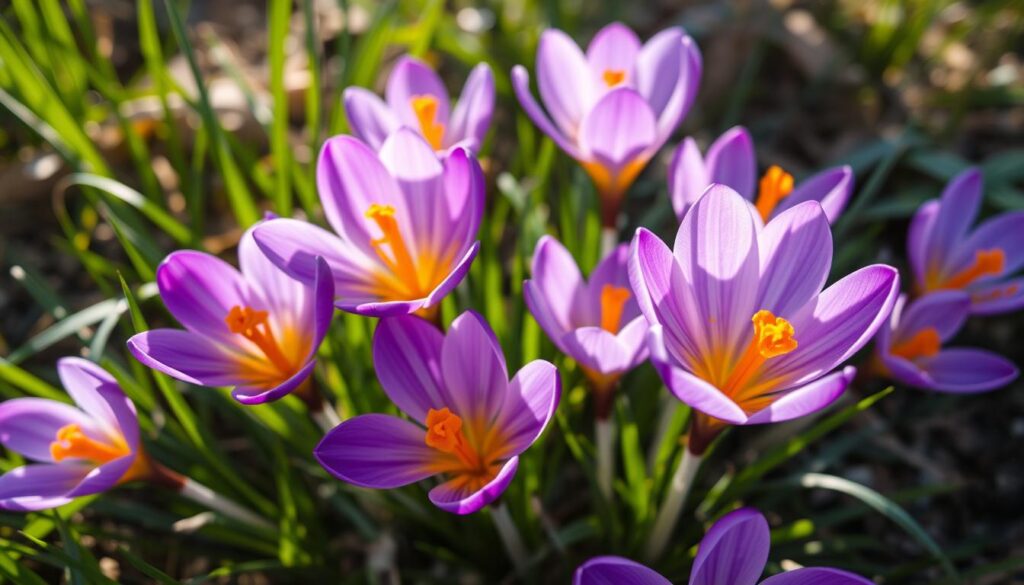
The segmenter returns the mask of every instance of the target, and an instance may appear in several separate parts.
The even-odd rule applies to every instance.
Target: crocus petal
[[[622,87],[610,90],[589,110],[582,122],[580,134],[580,143],[583,151],[608,169],[613,176],[623,167],[654,144],[656,137],[656,122],[652,111],[641,95],[631,88]]]
[[[418,134],[408,128],[402,128],[390,135],[381,148],[379,156],[387,171],[397,182],[401,190],[399,201],[395,204],[396,216],[404,235],[406,244],[415,257],[422,255],[425,251],[440,252],[442,243],[448,235],[451,221],[447,214],[447,206],[439,203],[444,194],[443,165],[430,145]],[[398,209],[406,210],[405,219],[398,217]]]
[[[699,197],[710,183],[710,178],[704,160],[696,143],[692,138],[687,137],[684,141],[675,151],[668,170],[668,177],[669,191],[674,211],[678,219],[682,220],[689,208]]]
[[[675,129],[694,103],[702,72],[702,57],[698,47],[691,37],[684,34],[681,39],[682,55],[679,61],[679,72],[672,92],[667,101],[660,110],[656,109],[658,120],[657,124],[658,130],[657,146],[663,144]],[[673,29],[668,29],[648,41],[639,61],[645,61],[648,47],[656,46],[655,41],[660,45],[661,35],[668,39],[673,38]],[[648,65],[642,63],[638,65],[638,70],[647,69]],[[659,104],[655,101],[651,101],[652,108]],[[665,79],[673,78],[669,73]]]
[[[552,236],[545,235],[538,242],[533,256],[531,269],[532,277],[524,286],[524,295],[531,312],[547,335],[557,344],[574,327],[572,316],[582,294],[583,279],[575,260],[566,248]]]
[[[639,315],[639,309],[630,287],[628,272],[628,266],[630,250],[629,243],[622,243],[614,248],[599,262],[590,275],[586,287],[586,291],[575,303],[574,319],[577,326],[588,325],[597,325],[601,323],[601,299],[604,288],[609,285],[619,288],[623,288],[630,293],[622,308],[619,323],[623,324]]]
[[[440,238],[441,246],[435,253],[441,254],[450,249],[466,249],[472,241],[476,239],[486,202],[486,188],[484,175],[478,161],[462,148],[455,148],[445,157],[443,175],[444,185],[443,194],[440,198],[443,202],[444,216],[441,224],[444,237]]]
[[[434,96],[438,102],[435,122],[448,125],[450,100],[447,90],[438,75],[425,63],[411,56],[403,56],[397,62],[388,79],[385,92],[387,102],[392,111],[396,113],[404,125],[419,129],[419,121],[412,107],[412,99],[417,96]]]
[[[829,568],[802,568],[773,576],[763,581],[760,585],[872,585],[873,581],[845,571]]]
[[[998,249],[1003,251],[1004,257],[1003,275],[1012,274],[1024,266],[1024,212],[1010,212],[999,215],[980,224],[975,230],[958,248],[954,258],[949,262],[953,273],[974,264],[976,252],[981,250]]]
[[[982,194],[982,175],[978,169],[972,168],[957,175],[945,188],[940,199],[940,208],[930,235],[928,246],[929,262],[938,262],[940,269],[950,268],[945,264],[952,260],[956,251],[960,246],[970,227],[974,222],[980,206]]]
[[[381,489],[396,488],[422,480],[434,474],[430,463],[436,459],[438,452],[424,443],[425,430],[406,420],[384,414],[365,414],[348,419],[327,433],[315,449],[314,455],[322,466],[335,477],[357,486]]]
[[[575,138],[584,113],[591,103],[595,90],[590,68],[583,53],[574,41],[565,33],[556,29],[546,29],[541,35],[537,48],[536,69],[540,94],[545,107],[561,131],[571,139]]]
[[[480,248],[480,242],[476,240],[467,250],[451,270],[447,277],[438,284],[425,300],[422,306],[428,308],[438,305],[443,298],[457,287],[460,282],[464,279],[470,268],[472,263]]]
[[[523,366],[509,383],[500,412],[493,426],[505,440],[506,446],[501,456],[518,455],[531,445],[543,432],[554,413],[560,400],[561,390],[561,380],[556,369],[551,363],[541,360],[535,360]]]
[[[229,343],[234,343],[238,337],[227,328],[225,318],[233,307],[255,305],[253,294],[241,273],[228,263],[213,255],[191,250],[181,250],[170,253],[157,269],[156,279],[162,300],[169,311],[188,330]]]
[[[493,74],[487,63],[480,63],[473,68],[452,113],[450,126],[446,134],[446,143],[450,145],[460,142],[468,144],[468,148],[474,152],[478,151],[483,142],[489,127],[494,108],[495,98],[495,87]]]
[[[830,223],[834,223],[843,211],[853,189],[854,183],[854,178],[852,170],[849,166],[843,166],[822,171],[800,182],[790,194],[784,198],[775,211],[776,214],[806,201],[815,201],[820,203]]]
[[[971,301],[969,295],[961,291],[945,290],[927,294],[909,304],[899,316],[894,337],[891,343],[896,344],[908,340],[923,329],[934,328],[943,342],[950,339],[961,327],[969,315]]]
[[[620,71],[626,74],[625,83],[633,84],[633,70],[636,59],[641,47],[641,43],[638,37],[630,28],[619,22],[614,22],[607,25],[597,32],[586,51],[586,57],[594,76],[594,85],[599,86],[604,83],[603,76],[604,71]]]
[[[849,366],[840,371],[821,378],[804,386],[783,393],[767,407],[751,415],[745,424],[760,424],[781,422],[801,417],[825,408],[841,396],[856,374],[856,368]]]
[[[408,315],[381,320],[376,329],[373,339],[373,357],[375,370],[385,392],[398,408],[417,421],[424,422],[429,409],[451,408],[450,398],[443,385],[441,371],[441,349],[444,336],[438,329],[428,322],[418,317]]]
[[[349,125],[353,134],[376,150],[380,148],[387,136],[397,129],[400,123],[396,116],[378,96],[365,88],[357,87],[347,87],[343,94],[344,106]]]
[[[232,397],[241,404],[254,405],[272,402],[284,397],[296,389],[310,377],[317,361],[311,360],[285,381],[268,389],[261,386],[238,386],[232,390]]]
[[[724,133],[709,147],[705,160],[709,183],[718,183],[730,187],[744,198],[752,201],[756,194],[757,176],[757,163],[752,139],[745,127],[735,126]]]
[[[583,366],[603,374],[611,374],[620,373],[629,368],[632,355],[628,349],[620,343],[615,335],[608,331],[599,327],[589,326],[579,328],[570,332],[563,338],[562,343],[566,348],[565,352]]]
[[[954,393],[973,393],[993,390],[1004,386],[1017,378],[1019,371],[1013,363],[999,355],[988,351],[970,348],[947,348],[932,357],[919,359],[917,364],[926,374],[931,383],[929,387],[933,390]]]
[[[114,459],[91,469],[79,483],[65,493],[65,497],[72,498],[99,493],[115,487],[134,462],[138,454],[133,452],[125,456]]]
[[[636,78],[633,85],[647,101],[659,122],[659,130],[661,129],[662,115],[674,94],[678,93],[682,75],[686,54],[682,43],[683,35],[682,28],[671,27],[658,33],[646,42],[636,57]]]
[[[592,558],[578,568],[574,574],[573,585],[671,585],[671,582],[650,568],[622,557],[606,556]]]
[[[146,366],[188,383],[209,387],[228,386],[244,383],[242,366],[243,354],[231,352],[201,335],[187,331],[171,329],[155,329],[137,334],[128,340],[127,344],[134,357]]]
[[[768,523],[761,513],[751,508],[741,508],[721,518],[708,531],[701,542],[691,572],[690,585],[755,585],[763,570],[769,554],[770,536]]]
[[[972,302],[971,313],[978,315],[991,315],[1015,311],[1024,308],[1024,277],[1003,281],[972,289]]]
[[[482,316],[471,310],[462,314],[452,322],[442,343],[441,352],[441,370],[445,386],[453,403],[443,404],[464,419],[464,427],[471,443],[474,437],[481,439],[490,428],[491,424],[506,396],[509,378],[503,352],[492,330]]]
[[[647,359],[648,354],[647,341],[649,328],[649,324],[644,316],[640,315],[621,328],[619,332],[616,336],[619,342],[626,350],[628,355],[630,355],[630,363],[628,369],[634,368]]]
[[[93,420],[82,411],[70,405],[51,400],[36,398],[16,398],[0,403],[0,444],[9,449],[29,459],[44,462],[51,462],[50,445],[54,442],[58,430],[70,424],[78,424],[86,434],[94,434],[99,432]]]
[[[74,357],[66,357],[58,360],[57,365],[58,374],[64,388],[82,411],[93,418],[100,427],[117,437],[121,435],[120,423],[122,419],[117,397],[124,399],[124,395],[115,379],[99,365],[85,359]]]
[[[0,508],[17,511],[32,511],[52,508],[63,505],[72,500],[65,495],[78,484],[93,467],[82,464],[62,463],[64,464],[35,464],[15,468],[0,476]]]
[[[767,309],[780,316],[786,317],[790,316],[814,298],[822,289],[828,277],[832,260],[833,243],[827,218],[818,202],[809,201],[783,212],[769,222],[758,235],[758,248],[760,256],[760,287],[755,305],[760,309]]]
[[[908,259],[914,275],[914,281],[919,288],[923,288],[930,260],[930,253],[929,244],[940,209],[940,203],[936,200],[932,200],[921,205],[915,213],[908,229],[907,245]]]
[[[583,160],[583,156],[575,144],[575,131],[571,136],[567,136],[559,129],[555,125],[537,102],[530,90],[528,72],[524,67],[517,65],[512,70],[511,74],[513,89],[517,98],[524,110],[537,127],[556,143],[561,149],[577,160]]]
[[[382,301],[377,297],[349,297],[336,300],[335,305],[337,309],[364,316],[381,318],[412,314],[426,307],[426,298],[403,301]]]
[[[518,457],[511,457],[502,467],[495,477],[479,490],[472,491],[457,477],[435,487],[429,492],[429,498],[436,506],[448,512],[460,515],[470,514],[497,500],[507,487],[514,477],[518,466]]]

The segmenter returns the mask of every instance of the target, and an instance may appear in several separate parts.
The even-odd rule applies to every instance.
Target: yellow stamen
[[[428,143],[436,150],[441,149],[445,126],[436,121],[438,110],[438,100],[435,96],[429,95],[415,95],[409,100],[420,126],[421,133]]]
[[[253,342],[263,353],[268,360],[278,369],[281,374],[289,376],[295,372],[295,366],[287,359],[273,333],[268,320],[268,312],[264,310],[256,310],[248,306],[244,307],[237,305],[231,308],[225,319],[226,324],[232,333],[239,334]]]
[[[912,360],[922,357],[931,357],[939,353],[941,346],[941,338],[936,328],[929,327],[918,331],[915,335],[905,342],[894,345],[890,348],[890,353],[908,360]]]
[[[623,70],[606,69],[603,73],[602,78],[607,87],[611,88],[624,82],[627,73]]]
[[[766,223],[771,214],[780,202],[792,192],[794,185],[794,181],[792,175],[786,172],[780,167],[776,165],[772,165],[760,180],[759,193],[755,205],[762,218]]]
[[[129,454],[129,449],[124,445],[116,445],[100,441],[88,436],[83,432],[78,424],[72,423],[59,429],[54,440],[50,445],[50,453],[55,462],[59,462],[66,458],[78,458],[101,464]]]
[[[462,431],[462,419],[446,407],[439,410],[429,409],[427,414],[426,421],[427,430],[425,440],[427,445],[446,453],[452,453],[468,468],[474,470],[481,468],[481,459],[468,444]]]
[[[797,348],[797,341],[794,337],[795,331],[793,327],[786,319],[776,316],[768,310],[759,310],[752,318],[754,335],[744,354],[733,368],[726,382],[721,389],[725,393],[737,400],[742,397],[742,391],[766,360],[790,353]]]
[[[607,284],[602,287],[600,296],[601,328],[614,334],[619,331],[620,323],[625,304],[631,296],[629,290],[625,288]]]
[[[984,250],[978,250],[975,255],[975,262],[970,266],[962,270],[938,285],[937,289],[961,289],[983,277],[1000,275],[1004,271],[1005,263],[1005,254],[1003,250],[998,248]]]
[[[419,275],[412,257],[399,228],[393,206],[387,205],[372,204],[365,215],[376,223],[383,234],[381,238],[372,240],[371,244],[381,259],[405,288],[407,293],[415,295],[421,292]],[[385,243],[390,247],[391,255],[387,255],[382,248]]]

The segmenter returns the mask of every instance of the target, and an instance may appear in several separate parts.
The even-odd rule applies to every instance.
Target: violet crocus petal
[[[873,581],[867,579],[849,572],[831,568],[801,568],[795,570],[775,575],[763,581],[760,585],[873,585]]]
[[[827,217],[818,202],[808,201],[783,212],[769,222],[758,235],[758,249],[760,256],[760,286],[755,304],[760,309],[767,309],[780,316],[788,317],[814,298],[822,289],[828,278],[832,260],[833,242]]]
[[[479,241],[475,241],[468,249],[451,270],[449,274],[434,289],[424,300],[422,307],[427,308],[437,306],[445,296],[455,289],[462,281],[468,272],[475,257],[479,251],[481,245]]]
[[[629,252],[629,243],[621,243],[611,250],[597,265],[592,272],[585,287],[585,291],[581,298],[574,301],[574,322],[579,326],[600,324],[602,315],[601,298],[605,286],[611,286],[624,289],[630,293],[622,308],[619,323],[623,324],[639,315],[639,309],[630,287],[628,272]]]
[[[15,468],[0,476],[0,509],[16,511],[34,511],[57,507],[72,501],[66,494],[77,485],[91,470],[92,466],[70,462],[58,464],[33,464]]]
[[[674,94],[682,94],[679,85],[687,80],[681,79],[686,55],[682,42],[684,34],[679,27],[671,27],[657,33],[645,43],[636,56],[635,71],[635,80],[632,84],[646,100],[659,121],[659,131],[663,129],[662,115]],[[685,97],[681,97],[680,102],[685,101]],[[666,126],[671,121],[665,120]]]
[[[457,477],[439,485],[430,490],[428,496],[432,503],[442,510],[459,515],[465,515],[473,513],[498,499],[514,478],[518,465],[518,457],[513,457],[506,461],[493,479],[481,488],[475,491],[468,489],[463,480]]]
[[[843,166],[824,170],[800,182],[792,192],[779,204],[774,213],[777,214],[785,210],[807,201],[815,201],[821,204],[830,224],[836,221],[844,209],[854,187],[854,177],[852,169],[848,166]]]
[[[472,241],[476,239],[486,203],[486,181],[479,163],[469,152],[462,148],[454,148],[444,159],[443,179],[444,183],[442,200],[446,214],[442,223],[445,237],[441,239],[442,247],[435,252],[443,255],[450,250],[467,250]]]
[[[40,398],[15,398],[0,403],[0,443],[6,448],[32,460],[43,462],[52,462],[50,447],[55,440],[58,431],[68,425],[75,424],[88,434],[94,434],[100,432],[91,418],[82,411],[68,404]]]
[[[134,462],[137,454],[133,452],[127,455],[109,461],[91,469],[79,483],[65,493],[65,497],[72,498],[99,493],[115,487]]]
[[[696,346],[706,348],[700,355],[708,355],[708,351],[735,354],[743,350],[751,328],[751,318],[760,307],[754,307],[758,292],[759,262],[757,231],[748,202],[734,190],[726,186],[714,184],[693,206],[680,225],[673,250],[684,279],[691,286],[674,289],[674,295],[688,294],[692,300],[684,312],[690,334],[699,336]]]
[[[625,74],[624,83],[634,85],[634,65],[641,48],[641,43],[638,37],[631,29],[620,22],[614,22],[605,26],[595,34],[586,51],[586,58],[594,75],[593,84],[598,87],[605,84],[603,77],[605,71],[620,71]]]
[[[575,144],[575,133],[567,137],[552,121],[537,102],[530,90],[528,72],[524,67],[517,65],[512,69],[511,76],[513,89],[518,100],[524,110],[537,127],[556,143],[561,149],[575,159],[580,160],[584,158],[580,151]]]
[[[952,393],[975,393],[993,390],[1004,386],[1018,377],[1019,371],[1012,362],[993,352],[971,348],[947,348],[933,356],[917,360],[917,365],[927,376],[930,383],[929,388],[933,390]]]
[[[82,411],[91,417],[101,429],[115,437],[121,437],[121,422],[126,419],[121,411],[125,398],[115,378],[98,365],[90,361],[76,357],[65,357],[57,360],[57,371],[63,387]]]
[[[487,133],[494,109],[495,99],[495,86],[493,74],[489,65],[481,63],[474,67],[467,79],[462,92],[452,112],[450,124],[445,137],[445,143],[449,146],[459,143],[465,144],[473,152],[479,151]]]
[[[668,174],[669,191],[672,204],[677,217],[681,221],[690,207],[699,197],[710,183],[710,178],[703,158],[695,140],[688,136],[677,148],[669,165]]]
[[[708,176],[708,184],[717,183],[730,187],[747,200],[754,200],[757,188],[757,160],[752,139],[745,127],[737,126],[728,130],[712,143],[707,152],[705,159]]]
[[[651,326],[649,334],[649,349],[651,362],[670,392],[678,399],[698,411],[731,424],[746,424],[748,416],[732,399],[715,387],[674,364],[670,358],[665,346],[663,329],[661,325]]]
[[[379,150],[385,139],[400,126],[399,120],[384,101],[371,91],[361,87],[347,87],[343,94],[343,101],[346,114],[352,133],[375,150]]]
[[[804,386],[784,392],[778,395],[769,406],[751,415],[745,424],[760,424],[781,422],[801,417],[823,409],[830,405],[841,396],[856,374],[856,368],[849,366],[840,371],[820,378]]]
[[[1024,308],[1024,277],[1002,281],[972,289],[972,300],[971,313],[977,315],[991,315],[1015,311]]]
[[[768,559],[770,540],[769,526],[764,516],[753,508],[741,508],[730,513],[718,520],[707,532],[701,542],[691,570],[689,585],[756,585]]]
[[[407,246],[414,258],[422,258],[424,253],[440,255],[444,244],[451,231],[452,220],[448,216],[446,202],[442,201],[444,192],[443,165],[430,145],[418,134],[408,128],[402,128],[389,136],[380,150],[379,157],[387,171],[395,180],[401,189],[399,198],[394,204],[396,217]],[[400,217],[399,209],[406,210]]]
[[[452,406],[452,400],[444,386],[441,370],[441,352],[444,336],[434,325],[416,316],[406,315],[381,320],[374,333],[372,347],[374,367],[384,391],[400,410],[415,420],[424,422],[429,409],[439,409]]]
[[[323,468],[339,479],[357,486],[379,489],[390,489],[414,483],[436,474],[436,469],[432,465],[440,452],[426,445],[424,441],[425,430],[412,422],[393,416],[381,414],[364,414],[346,420],[328,432],[314,450],[314,455]]]
[[[938,200],[932,200],[921,205],[914,214],[908,229],[907,246],[908,260],[914,276],[914,281],[918,287],[923,289],[929,264],[931,258],[929,244],[941,206]]]
[[[671,585],[671,582],[653,570],[639,563],[621,557],[611,556],[594,557],[578,567],[574,574],[573,585]]]
[[[596,90],[586,58],[576,43],[565,33],[556,29],[547,29],[541,33],[538,45],[536,59],[536,70],[538,87],[543,104],[561,132],[571,140],[575,139],[584,114],[595,98]]]
[[[361,316],[383,318],[411,314],[425,308],[427,299],[418,299],[406,301],[382,301],[368,297],[351,297],[335,301],[335,307],[341,310]]]
[[[238,402],[245,405],[255,405],[273,402],[287,395],[292,392],[308,379],[313,372],[316,362],[315,360],[310,360],[291,377],[277,385],[270,388],[259,386],[240,385],[232,390],[231,395]]]
[[[193,332],[173,329],[154,329],[137,334],[130,338],[127,343],[129,349],[137,360],[148,367],[185,382],[208,387],[229,386],[244,383],[241,364],[245,358],[243,354],[232,352],[202,336]]]
[[[432,96],[438,100],[435,122],[448,125],[450,100],[447,90],[439,76],[425,62],[407,55],[400,58],[390,73],[385,90],[386,100],[391,110],[397,114],[401,122],[409,127],[419,129],[419,121],[412,106],[412,99],[417,96]]]
[[[657,147],[663,144],[675,130],[679,123],[688,112],[694,103],[702,74],[702,57],[699,49],[691,37],[684,34],[681,39],[682,55],[679,61],[679,72],[671,94],[662,108],[655,112],[660,112],[657,116],[658,137],[656,143]],[[674,36],[674,29],[668,29],[662,33],[668,40]],[[647,42],[647,46],[653,46],[654,41],[659,41],[659,34]],[[641,54],[641,60],[646,56],[647,50]]]
[[[928,375],[915,363],[902,357],[889,353],[885,353],[881,343],[879,343],[879,349],[884,352],[880,355],[881,360],[887,371],[887,378],[913,388],[926,389],[932,389],[932,381]]]
[[[603,374],[614,374],[623,372],[629,367],[632,356],[631,352],[619,342],[614,334],[600,327],[590,326],[576,329],[568,333],[562,341],[568,355],[585,367]]]
[[[928,243],[928,263],[935,262],[944,273],[949,267],[946,262],[951,261],[976,218],[981,202],[983,183],[981,172],[975,168],[970,168],[953,178],[945,188],[940,199],[940,206]]]
[[[191,250],[180,250],[170,253],[157,269],[156,280],[162,300],[169,311],[185,328],[198,334],[216,339],[228,344],[235,344],[238,338],[226,325],[225,318],[233,307],[253,304],[253,296],[249,286],[240,272],[228,263],[213,255]]]
[[[463,428],[470,442],[481,441],[490,428],[506,398],[509,377],[503,352],[493,331],[481,315],[471,310],[463,313],[452,322],[441,345],[441,369],[443,381],[452,402],[434,408],[448,407],[464,420]]]
[[[574,326],[572,317],[579,302],[583,288],[583,279],[575,260],[567,249],[554,237],[546,235],[541,237],[536,246],[531,265],[532,279],[524,283],[524,296],[531,313],[548,336],[557,346],[561,340]]]
[[[1024,266],[1024,212],[1018,211],[1001,214],[980,224],[958,248],[950,263],[951,272],[955,273],[974,264],[977,252],[982,250],[999,249],[1005,254],[1002,275],[1012,274]],[[989,280],[999,278],[999,275],[985,278]]]
[[[971,303],[970,296],[961,291],[945,290],[927,294],[910,303],[901,311],[891,343],[896,344],[907,341],[919,332],[927,328],[934,328],[942,341],[947,341],[956,334],[969,316]]]
[[[508,384],[508,389],[493,427],[505,439],[505,445],[498,457],[518,455],[532,445],[543,432],[553,416],[561,398],[561,380],[557,370],[551,363],[543,360],[535,360],[523,366]]]
[[[652,111],[642,96],[633,89],[626,87],[619,87],[609,91],[588,111],[581,124],[580,142],[583,152],[596,161],[607,168],[613,177],[625,166],[652,146],[656,139],[656,122]]]
[[[630,362],[627,369],[632,369],[647,359],[648,355],[647,339],[649,328],[649,324],[643,315],[640,315],[622,327],[616,336],[618,340],[626,349],[627,353],[630,357]]]

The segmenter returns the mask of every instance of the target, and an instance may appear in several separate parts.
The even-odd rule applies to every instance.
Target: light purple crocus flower
[[[601,197],[605,226],[613,226],[623,197],[637,176],[678,125],[693,103],[701,76],[702,65],[700,52],[691,38],[680,27],[666,28],[643,45],[634,32],[621,23],[611,23],[598,32],[584,53],[566,33],[552,28],[543,32],[537,50],[536,71],[543,108],[537,103],[529,88],[529,75],[524,67],[516,66],[512,71],[513,87],[521,105],[536,125],[567,153],[581,163],[594,182]]]
[[[668,184],[673,207],[679,220],[712,183],[727,185],[753,203],[763,221],[768,221],[783,211],[805,201],[816,201],[820,203],[830,223],[834,223],[845,207],[854,186],[853,172],[849,166],[833,167],[820,172],[794,185],[793,177],[773,164],[758,181],[757,162],[752,139],[745,128],[737,126],[729,130],[712,143],[703,157],[694,139],[687,137],[677,149],[668,170]]]
[[[431,314],[465,276],[480,246],[476,238],[484,207],[484,180],[479,164],[460,147],[440,161],[433,150],[413,129],[401,128],[388,136],[378,153],[359,140],[346,135],[328,139],[321,152],[317,171],[319,192],[325,215],[337,235],[309,223],[291,219],[276,219],[257,226],[254,236],[260,248],[275,264],[299,280],[308,281],[314,277],[316,256],[324,257],[334,278],[335,306],[349,312],[376,317],[415,313]]]
[[[972,314],[996,314],[1024,308],[1024,277],[1013,277],[1024,265],[1024,212],[1019,211],[1002,214],[988,220],[971,231],[981,204],[983,181],[981,172],[973,167],[961,173],[949,183],[938,200],[929,201],[920,207],[913,218],[908,235],[908,254],[915,280],[916,292],[921,295],[939,290],[962,290],[970,294]]]
[[[610,392],[620,376],[647,359],[647,322],[640,312],[630,287],[627,270],[629,245],[623,244],[617,247],[596,267],[588,281],[584,280],[576,263],[569,251],[552,236],[544,236],[539,240],[533,257],[532,268],[533,279],[524,282],[524,294],[527,305],[541,327],[557,347],[580,364],[595,389],[600,392]]]
[[[886,265],[869,266],[846,277],[824,290],[832,259],[832,240],[826,215],[818,202],[804,202],[786,210],[762,228],[747,200],[728,187],[714,184],[683,218],[672,250],[646,228],[637,230],[630,259],[630,278],[641,309],[652,325],[650,347],[652,361],[672,394],[698,411],[691,429],[689,450],[699,456],[713,437],[727,425],[744,425],[784,421],[822,409],[837,399],[856,373],[853,367],[833,371],[869,341],[886,320],[899,292],[898,271]]]
[[[884,376],[917,388],[954,393],[971,393],[988,391],[1006,385],[1017,377],[1019,371],[1012,362],[992,352],[973,348],[943,347],[960,329],[970,313],[971,301],[969,295],[961,291],[948,290],[935,292],[910,302],[905,295],[900,298],[892,312],[888,326],[880,328],[877,340],[876,364]]]
[[[393,402],[412,420],[381,414],[365,414],[346,420],[326,435],[313,453],[321,464],[339,479],[359,486],[380,489],[396,488],[440,474],[447,479],[429,491],[429,499],[441,509],[458,514],[469,514],[496,500],[515,476],[519,454],[528,448],[543,431],[559,402],[560,380],[554,365],[540,359],[527,364],[509,381],[504,355],[492,330],[480,315],[470,311],[455,319],[446,335],[418,316],[402,316],[381,320],[373,339],[373,360],[382,387]]]
[[[403,56],[398,60],[387,81],[385,101],[369,90],[359,87],[348,87],[344,93],[344,105],[352,133],[375,150],[380,150],[389,135],[402,126],[416,130],[436,151],[446,151],[455,147],[462,147],[474,152],[478,151],[486,135],[494,108],[495,90],[493,75],[489,66],[483,62],[474,67],[469,76],[457,104],[452,108],[447,90],[439,76],[425,63],[411,56]]]
[[[329,327],[333,312],[333,283],[326,261],[315,259],[311,284],[295,281],[269,261],[258,248],[253,236],[255,227],[244,232],[238,247],[240,271],[218,257],[203,252],[187,250],[173,252],[158,267],[156,280],[164,305],[186,330],[156,329],[140,333],[129,339],[128,346],[134,356],[145,365],[188,383],[212,387],[233,386],[232,396],[242,404],[253,405],[277,400],[293,391],[304,393],[312,391],[306,383],[314,368],[316,352]]]
[[[76,497],[99,493],[119,484],[149,476],[152,467],[140,444],[138,421],[134,405],[124,394],[115,379],[96,364],[80,358],[64,358],[58,361],[57,368],[62,384],[78,406],[40,398],[17,398],[0,403],[0,442],[8,449],[36,462],[10,470],[0,477],[0,509],[30,511],[52,508],[66,504]]]
[[[711,527],[700,544],[690,574],[689,585],[757,585],[769,557],[770,531],[766,518],[758,511],[751,508],[742,508],[725,515]],[[605,556],[591,559],[579,567],[574,576],[573,585],[671,585],[670,581],[652,569],[623,557]],[[760,581],[761,585],[872,585],[870,580],[842,570],[830,568],[801,568],[775,575]]]

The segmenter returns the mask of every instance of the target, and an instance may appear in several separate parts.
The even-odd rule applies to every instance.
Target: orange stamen
[[[237,305],[231,308],[225,319],[226,324],[232,333],[239,334],[253,342],[264,354],[267,359],[283,374],[290,376],[295,370],[294,366],[284,355],[273,333],[268,320],[268,312],[263,310],[256,310],[248,306],[243,307]]]
[[[462,431],[462,419],[446,407],[439,410],[429,409],[427,414],[426,421],[427,430],[425,440],[427,445],[446,453],[452,453],[469,469],[476,470],[482,467],[482,462],[480,458],[468,444]]]
[[[627,73],[623,70],[605,69],[602,75],[603,80],[607,87],[611,88],[624,82]]]
[[[55,439],[50,445],[50,453],[55,462],[59,462],[66,458],[80,458],[100,464],[128,455],[130,451],[125,445],[116,445],[100,441],[88,436],[83,432],[78,424],[73,423],[60,428],[57,432]]]
[[[415,95],[409,100],[420,126],[421,132],[426,141],[436,150],[441,149],[443,137],[445,130],[444,124],[436,122],[438,110],[438,100],[435,96],[429,95]]]
[[[890,354],[902,357],[908,360],[912,360],[922,357],[931,357],[939,353],[941,346],[941,338],[936,328],[928,327],[919,331],[907,341],[894,345],[890,349]]]
[[[772,165],[760,180],[759,193],[755,205],[762,218],[766,223],[771,214],[780,202],[792,192],[794,185],[793,176],[776,165]]]
[[[795,332],[793,327],[786,319],[776,316],[768,310],[759,310],[752,318],[754,335],[744,354],[733,368],[726,382],[721,388],[724,393],[736,399],[747,385],[761,366],[769,359],[790,353],[797,348],[797,340],[793,337]]]
[[[1004,250],[997,248],[986,250],[978,250],[975,255],[975,261],[972,265],[957,273],[940,284],[937,288],[942,289],[962,289],[982,277],[999,275],[1004,271],[1005,263],[1005,255]]]
[[[372,240],[371,244],[383,262],[406,288],[408,293],[415,295],[421,292],[419,274],[410,252],[404,240],[395,217],[395,210],[391,205],[372,204],[364,215],[374,221],[378,226],[383,234],[381,238]],[[385,243],[390,247],[391,255],[385,254],[382,247]]]
[[[972,301],[975,302],[982,302],[996,300],[1009,297],[1015,295],[1021,288],[1016,284],[1012,284],[1005,287],[999,288],[985,292],[971,295]]]
[[[614,334],[619,331],[620,323],[625,304],[631,296],[630,291],[625,288],[607,284],[602,287],[600,298],[601,322],[601,328]]]

